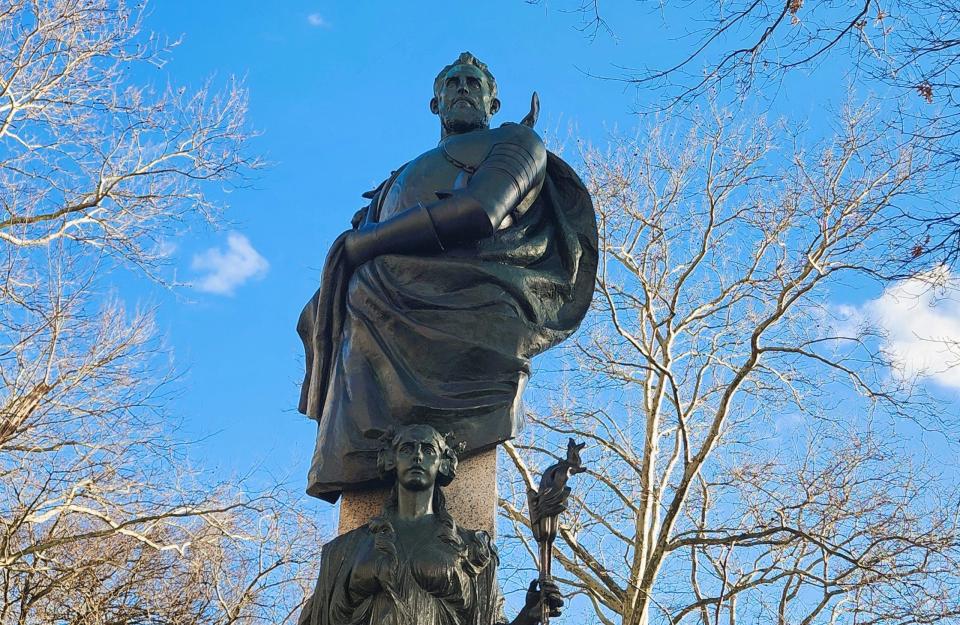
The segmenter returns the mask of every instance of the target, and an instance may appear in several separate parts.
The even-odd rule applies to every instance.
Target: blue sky
[[[634,90],[619,83],[592,80],[585,73],[609,70],[611,57],[644,53],[640,32],[615,42],[603,37],[592,42],[576,29],[580,17],[518,2],[500,2],[481,10],[468,3],[308,2],[259,3],[240,2],[153,3],[145,27],[170,38],[184,37],[165,67],[143,78],[194,87],[210,76],[222,81],[233,75],[244,77],[250,93],[250,122],[261,134],[252,147],[273,163],[256,174],[251,186],[226,194],[228,224],[220,231],[198,228],[174,242],[173,263],[179,279],[194,282],[195,288],[171,293],[144,283],[129,285],[145,303],[157,304],[159,322],[179,368],[186,372],[173,410],[190,436],[201,439],[195,453],[219,475],[244,474],[255,464],[300,487],[312,452],[315,424],[295,412],[302,364],[301,346],[294,329],[301,308],[315,290],[326,250],[364,201],[360,196],[406,160],[435,145],[439,133],[437,119],[427,110],[434,76],[462,50],[471,50],[489,64],[498,80],[503,107],[498,121],[519,120],[528,110],[531,91],[538,90],[542,104],[540,131],[566,137],[569,131],[601,140],[609,128],[634,126]],[[330,507],[317,503],[318,513]]]
[[[620,83],[595,79],[588,74],[617,75],[616,65],[659,64],[675,54],[683,25],[671,29],[653,13],[630,12],[631,22],[620,21],[614,7],[608,15],[617,28],[617,37],[587,37],[578,29],[581,17],[550,6],[507,0],[484,3],[415,2],[232,2],[154,2],[145,24],[147,30],[182,41],[163,69],[146,68],[135,78],[196,88],[209,76],[221,82],[234,75],[243,77],[250,92],[250,123],[261,133],[251,147],[272,162],[244,187],[223,195],[229,206],[223,230],[198,227],[171,244],[177,279],[194,282],[194,288],[171,292],[118,272],[117,285],[129,301],[157,305],[159,325],[184,377],[172,412],[182,419],[185,433],[199,440],[194,454],[222,479],[249,472],[254,465],[301,488],[313,446],[316,425],[296,412],[303,353],[294,327],[300,310],[316,288],[327,247],[365,202],[361,197],[400,164],[435,145],[439,135],[437,119],[427,109],[434,75],[464,49],[486,61],[498,80],[503,107],[497,121],[519,120],[527,112],[531,91],[538,90],[542,105],[539,130],[562,138],[570,133],[601,144],[614,128],[630,129],[642,121],[634,111],[657,96]],[[758,102],[754,106],[810,123],[817,132],[821,110],[840,107],[846,95],[843,67],[824,65],[812,77],[801,73],[782,85],[774,102]],[[879,295],[876,288],[844,294],[838,302],[856,306]],[[320,514],[333,514],[329,505],[310,503]]]

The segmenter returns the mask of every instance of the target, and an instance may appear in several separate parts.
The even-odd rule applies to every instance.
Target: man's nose
[[[413,459],[417,461],[422,461],[424,456],[423,453],[423,449],[418,446],[415,450],[413,455]]]
[[[468,88],[467,81],[462,79],[458,81],[458,93],[465,94],[468,92]]]

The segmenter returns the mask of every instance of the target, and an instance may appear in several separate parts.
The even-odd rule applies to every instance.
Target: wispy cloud
[[[269,263],[251,244],[245,236],[235,231],[227,234],[226,249],[214,247],[193,256],[191,267],[194,271],[204,273],[193,284],[198,290],[221,295],[232,295],[237,288],[251,279],[264,277],[269,267]]]
[[[158,258],[165,259],[171,258],[176,252],[178,248],[176,243],[168,237],[157,242],[152,251],[152,254]]]
[[[312,13],[307,16],[307,21],[311,26],[318,27],[323,27],[328,28],[330,25],[328,21],[319,13]]]
[[[910,377],[917,376],[928,377],[943,386],[960,390],[960,301],[947,295],[960,295],[960,279],[944,267],[931,274],[898,282],[886,288],[881,296],[856,307],[842,307],[841,314],[853,325],[867,324],[879,330],[882,337],[882,346],[894,364],[897,376]]]

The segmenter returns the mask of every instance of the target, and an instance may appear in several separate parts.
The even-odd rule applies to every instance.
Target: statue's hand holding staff
[[[520,615],[515,619],[511,625],[537,625],[542,623],[541,615],[545,612],[550,616],[560,616],[564,601],[557,585],[551,580],[538,580],[534,579],[530,584],[526,592],[525,603]]]

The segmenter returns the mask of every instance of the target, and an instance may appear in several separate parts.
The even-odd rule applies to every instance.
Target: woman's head
[[[442,487],[450,484],[455,477],[457,464],[457,454],[447,442],[446,438],[429,425],[418,424],[400,427],[394,434],[385,437],[385,443],[379,454],[378,467],[382,477],[394,476],[401,487],[410,490],[425,490],[437,484]]]

